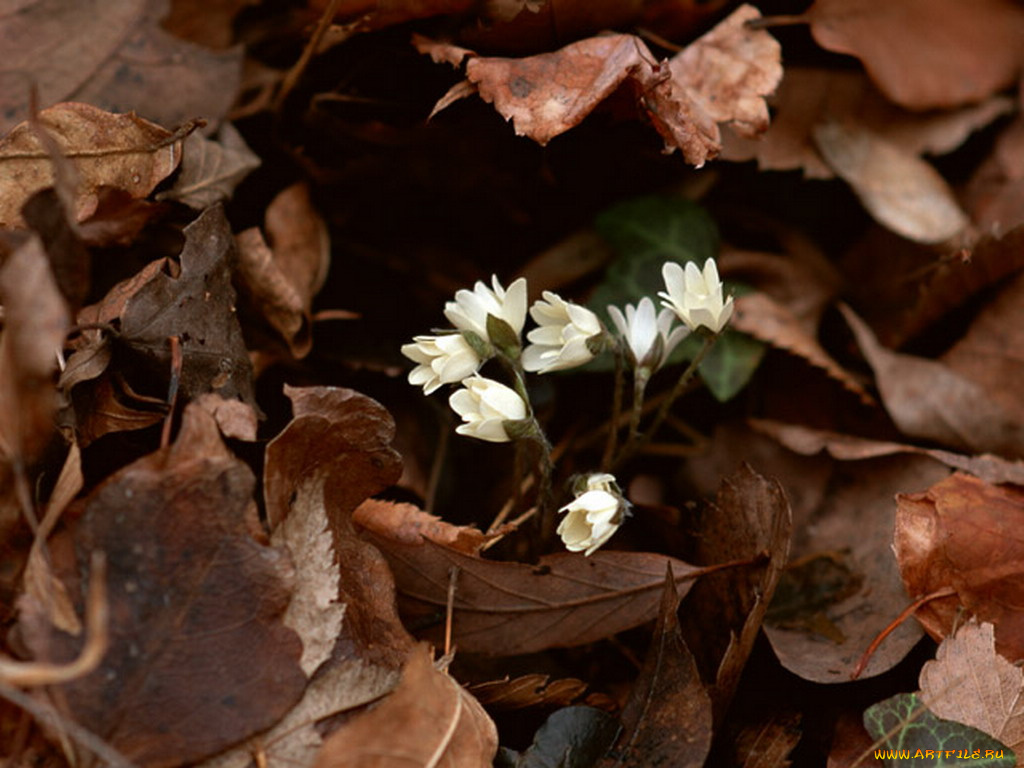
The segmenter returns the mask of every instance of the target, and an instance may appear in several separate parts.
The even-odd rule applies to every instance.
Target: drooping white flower
[[[619,491],[613,475],[604,473],[591,475],[586,478],[575,499],[558,511],[567,513],[556,531],[569,551],[583,551],[587,557],[608,541],[622,523],[629,505]]]
[[[459,382],[475,373],[483,362],[461,334],[454,333],[434,336],[430,335],[415,336],[412,344],[406,344],[401,347],[402,354],[418,364],[407,376],[410,384],[423,386],[425,396],[431,394],[444,384]]]
[[[670,309],[663,309],[655,316],[654,301],[644,296],[636,307],[630,304],[625,305],[625,314],[615,306],[608,306],[608,311],[616,327],[632,353],[636,366],[649,368],[652,372],[658,370],[664,363],[678,344],[688,335],[688,329],[684,326],[672,327],[676,314]]]
[[[673,310],[680,319],[692,330],[703,326],[716,333],[720,332],[727,324],[733,312],[733,300],[731,296],[723,300],[723,288],[714,259],[707,259],[702,272],[693,261],[687,263],[685,269],[675,262],[665,262],[662,272],[667,292],[659,292],[663,306]]]
[[[527,286],[525,278],[519,278],[510,285],[507,290],[502,287],[496,276],[492,276],[492,288],[488,288],[482,281],[476,282],[472,291],[465,289],[459,290],[455,296],[455,300],[445,303],[444,315],[458,330],[471,331],[485,341],[493,342],[488,333],[487,324],[487,316],[491,315],[507,324],[516,335],[520,334],[525,323],[527,303]]]
[[[530,309],[530,315],[540,326],[527,333],[527,339],[532,343],[523,351],[523,365],[526,370],[544,373],[576,367],[590,361],[595,356],[587,342],[604,332],[600,322],[592,311],[579,305],[565,301],[555,293],[544,291],[542,300],[536,301]]]
[[[476,375],[464,380],[462,389],[456,391],[449,397],[449,404],[465,422],[456,428],[457,433],[492,442],[509,442],[511,438],[505,428],[505,421],[518,421],[528,418],[528,406],[517,392],[509,387],[491,379]]]

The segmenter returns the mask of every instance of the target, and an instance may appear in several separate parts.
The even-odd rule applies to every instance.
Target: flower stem
[[[647,367],[641,366],[634,370],[634,386],[631,415],[629,429],[629,441],[634,442],[642,438],[639,428],[641,418],[646,387],[649,381],[651,372]]]
[[[616,450],[620,416],[621,416],[624,385],[624,366],[623,362],[624,353],[620,345],[616,344],[614,351],[615,366],[614,383],[612,402],[612,414],[607,439],[600,466],[602,471],[606,471],[611,464]]]

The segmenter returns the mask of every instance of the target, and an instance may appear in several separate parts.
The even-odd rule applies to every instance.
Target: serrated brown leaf
[[[703,765],[711,746],[712,730],[712,702],[702,683],[694,660],[681,635],[677,614],[679,601],[671,564],[668,564],[656,628],[643,665],[630,693],[621,717],[623,731],[614,747],[615,759],[605,759],[602,766],[635,766],[670,765],[682,768],[698,768]]]
[[[914,614],[928,632],[937,639],[947,637],[958,618],[961,606],[978,618],[995,626],[996,648],[1008,659],[1024,658],[1024,618],[1018,608],[1023,599],[1020,587],[1024,563],[1024,490],[1015,485],[992,485],[967,475],[956,473],[920,493],[898,495],[896,524],[893,545],[907,593],[912,597],[924,596],[941,589],[952,587],[957,595],[929,601]]]
[[[462,651],[499,656],[529,653],[549,648],[586,644],[655,619],[665,565],[670,562],[683,595],[693,583],[686,576],[697,569],[681,561],[653,553],[597,551],[588,558],[575,553],[558,553],[542,557],[536,565],[485,560],[429,541],[411,545],[367,531],[363,535],[383,553],[395,577],[402,614],[435,624],[424,632],[429,639],[438,640],[445,615],[451,568],[458,567],[453,616],[453,642]]]
[[[1024,51],[1019,44],[1024,35],[1024,9],[1012,0],[977,0],[969,4],[954,0],[905,0],[895,3],[884,0],[817,0],[808,13],[814,39],[826,49],[858,57],[880,89],[894,102],[915,110],[949,107],[980,101],[1015,81],[1024,63]]]
[[[896,425],[909,437],[934,440],[952,448],[974,452],[990,452],[1013,456],[1024,456],[1024,425],[1018,422],[997,403],[992,401],[981,387],[940,362],[891,351],[880,344],[870,328],[848,307],[840,304],[840,309],[854,333],[857,343],[874,372],[883,403]]]
[[[479,703],[445,672],[434,669],[429,649],[421,644],[411,653],[398,688],[376,708],[345,725],[328,738],[317,757],[314,768],[355,768],[359,766],[374,766],[378,768],[406,768],[411,765],[441,768],[489,768],[497,751],[498,739],[496,728]]]
[[[967,215],[962,211],[950,186],[934,167],[919,157],[909,153],[869,130],[855,123],[833,123],[816,125],[813,135],[818,150],[835,173],[849,183],[866,209],[874,219],[897,234],[916,242],[932,244],[950,240],[965,230],[970,222]]]
[[[162,127],[131,114],[114,114],[83,103],[63,103],[42,111],[38,116],[39,124],[55,141],[62,153],[74,164],[79,176],[77,206],[73,216],[80,221],[92,215],[98,206],[98,191],[101,186],[111,186],[128,192],[134,197],[145,197],[177,167],[181,154],[181,142]],[[53,184],[52,162],[29,124],[21,123],[0,140],[0,171],[9,181],[0,193],[0,226],[14,227],[25,226],[19,209],[34,192]]]
[[[964,724],[985,732],[1019,754],[1024,750],[1024,671],[996,652],[993,625],[971,621],[960,627],[954,635],[945,638],[938,647],[935,659],[924,664],[919,677],[922,700],[936,717]]]
[[[79,570],[95,550],[106,553],[111,617],[109,651],[97,671],[60,689],[73,718],[141,766],[169,766],[192,762],[220,751],[272,725],[299,699],[306,682],[298,663],[301,647],[298,637],[280,621],[290,597],[291,565],[285,552],[256,543],[247,531],[246,517],[254,512],[252,472],[225,449],[213,419],[195,405],[185,409],[181,431],[172,446],[139,460],[108,477],[68,517],[82,517],[67,533],[54,538],[51,549],[60,575],[79,602],[85,598]],[[54,630],[27,600],[18,623],[26,644],[38,658],[60,662],[75,657],[83,641]]]
[[[185,139],[182,148],[181,167],[171,188],[157,195],[157,200],[177,200],[199,211],[216,203],[231,200],[235,187],[251,172],[260,166],[261,161],[249,148],[240,134],[229,122],[221,127],[217,140],[206,138],[195,132]]]

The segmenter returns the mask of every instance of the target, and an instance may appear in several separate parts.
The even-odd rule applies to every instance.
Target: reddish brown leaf
[[[702,684],[694,659],[682,638],[677,617],[679,599],[670,563],[667,570],[658,619],[651,645],[622,714],[623,731],[615,745],[616,759],[604,761],[606,766],[637,766],[670,765],[682,768],[698,768],[703,765],[711,746],[712,729],[712,703]]]
[[[1024,489],[1010,485],[991,485],[970,476],[957,473],[921,493],[898,495],[894,547],[907,593],[913,597],[923,596],[943,588],[954,587],[956,596],[931,601],[918,610],[916,616],[932,636],[938,639],[949,635],[962,605],[981,621],[994,623],[997,650],[1008,659],[1024,657],[1024,618],[1019,609],[1022,600],[1021,587],[1024,562]]]
[[[427,540],[446,546],[468,555],[477,555],[487,538],[482,532],[471,526],[456,526],[445,522],[438,517],[430,514],[411,504],[368,499],[353,512],[352,519],[355,524],[383,538],[406,544],[418,545]]]
[[[434,669],[428,648],[421,645],[411,653],[399,687],[382,704],[338,730],[324,743],[313,768],[354,768],[371,765],[380,768],[407,768],[411,765],[444,768],[489,768],[497,751],[498,739],[496,728],[479,703],[445,672]]]
[[[86,219],[97,210],[99,187],[110,186],[127,191],[134,197],[145,197],[177,167],[181,154],[181,140],[172,140],[172,134],[161,127],[131,114],[113,114],[85,104],[65,103],[43,110],[38,116],[41,127],[54,139],[62,153],[74,163],[79,175],[77,207],[74,213],[77,220]],[[53,183],[52,162],[29,124],[23,122],[0,140],[0,167],[5,177],[11,180],[0,193],[0,226],[24,226],[19,209],[33,193]]]
[[[512,679],[493,681],[467,686],[469,691],[483,706],[493,711],[515,710],[530,707],[562,707],[571,705],[587,690],[587,684],[580,680],[569,678],[550,680],[549,675],[531,674]]]
[[[1024,37],[1024,11],[1013,0],[977,0],[969,4],[954,0],[905,0],[895,3],[884,0],[816,0],[809,13],[812,33],[818,43],[829,50],[854,55],[861,59],[873,80],[891,100],[908,108],[920,110],[953,106],[980,101],[1015,81],[1024,63],[1024,50],[1019,43]]]
[[[142,766],[168,766],[191,762],[220,751],[276,722],[300,696],[306,682],[297,661],[302,648],[297,636],[279,622],[290,598],[291,565],[283,552],[257,544],[247,532],[246,516],[254,513],[254,479],[248,468],[225,450],[213,419],[195,405],[185,410],[181,432],[173,446],[146,457],[112,475],[79,505],[80,521],[51,548],[70,593],[84,599],[79,573],[93,551],[105,552],[108,564],[111,648],[96,672],[60,688],[74,718]],[[64,662],[77,654],[81,641],[51,628],[32,603],[26,599],[19,624],[27,645],[39,658]]]
[[[655,619],[664,566],[671,562],[683,595],[692,586],[686,575],[697,569],[681,561],[650,553],[599,551],[588,557],[566,552],[545,556],[535,565],[485,560],[425,540],[419,544],[407,544],[366,531],[364,535],[384,553],[395,577],[403,613],[436,624],[426,631],[429,639],[440,639],[452,567],[458,567],[454,604],[453,641],[462,651],[500,656],[528,653],[549,648],[586,644]]]
[[[939,362],[891,351],[882,346],[866,324],[843,304],[840,308],[854,333],[861,350],[874,370],[879,391],[886,409],[898,427],[908,436],[934,440],[951,447],[976,452],[992,452],[1015,456],[1024,455],[1024,426],[988,397],[981,387]]]
[[[1024,223],[1024,147],[1024,118],[1018,116],[1014,123],[1005,129],[997,140],[990,157],[979,167],[970,181],[965,194],[967,207],[979,229],[984,232],[994,234],[1008,231]]]

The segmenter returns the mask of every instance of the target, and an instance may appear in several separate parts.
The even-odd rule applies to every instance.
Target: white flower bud
[[[414,343],[406,344],[401,347],[402,354],[418,364],[409,374],[408,379],[410,384],[423,386],[425,396],[429,395],[444,384],[459,382],[475,373],[479,368],[482,361],[472,347],[461,334],[454,333],[437,336],[426,335],[414,337]]]
[[[593,474],[586,478],[573,501],[558,510],[567,514],[556,531],[569,551],[583,551],[587,557],[608,541],[622,523],[629,505],[619,492],[614,476],[607,474]]]
[[[473,376],[463,381],[463,388],[456,391],[449,397],[449,404],[459,415],[465,423],[456,428],[457,433],[492,442],[509,442],[511,438],[505,428],[505,421],[519,421],[527,418],[529,413],[527,405],[516,391],[500,383],[481,376]]]
[[[731,296],[723,301],[723,289],[714,259],[707,259],[702,273],[693,261],[687,262],[685,270],[676,262],[665,262],[662,272],[668,292],[659,292],[663,306],[673,310],[683,323],[693,331],[702,325],[715,333],[720,332],[727,324],[733,313],[733,300]]]
[[[525,278],[520,278],[513,282],[506,291],[500,284],[496,276],[492,276],[493,290],[478,280],[472,291],[464,289],[457,291],[454,301],[447,302],[444,311],[446,318],[459,330],[475,332],[481,339],[494,343],[488,334],[487,317],[491,315],[507,324],[516,335],[520,334],[525,323],[527,300],[527,286]]]
[[[532,343],[523,351],[523,366],[526,370],[544,373],[572,368],[588,362],[595,356],[587,342],[602,333],[603,329],[597,316],[587,308],[564,300],[554,293],[545,291],[542,299],[535,302],[530,310],[530,316],[541,326],[527,333],[527,339]]]
[[[655,308],[651,299],[644,296],[636,307],[629,304],[625,306],[625,314],[615,306],[608,306],[609,314],[622,337],[626,342],[633,357],[635,367],[644,367],[653,372],[658,370],[664,363],[678,344],[688,335],[688,329],[683,326],[672,327],[675,315],[671,309],[662,309],[655,317]]]

